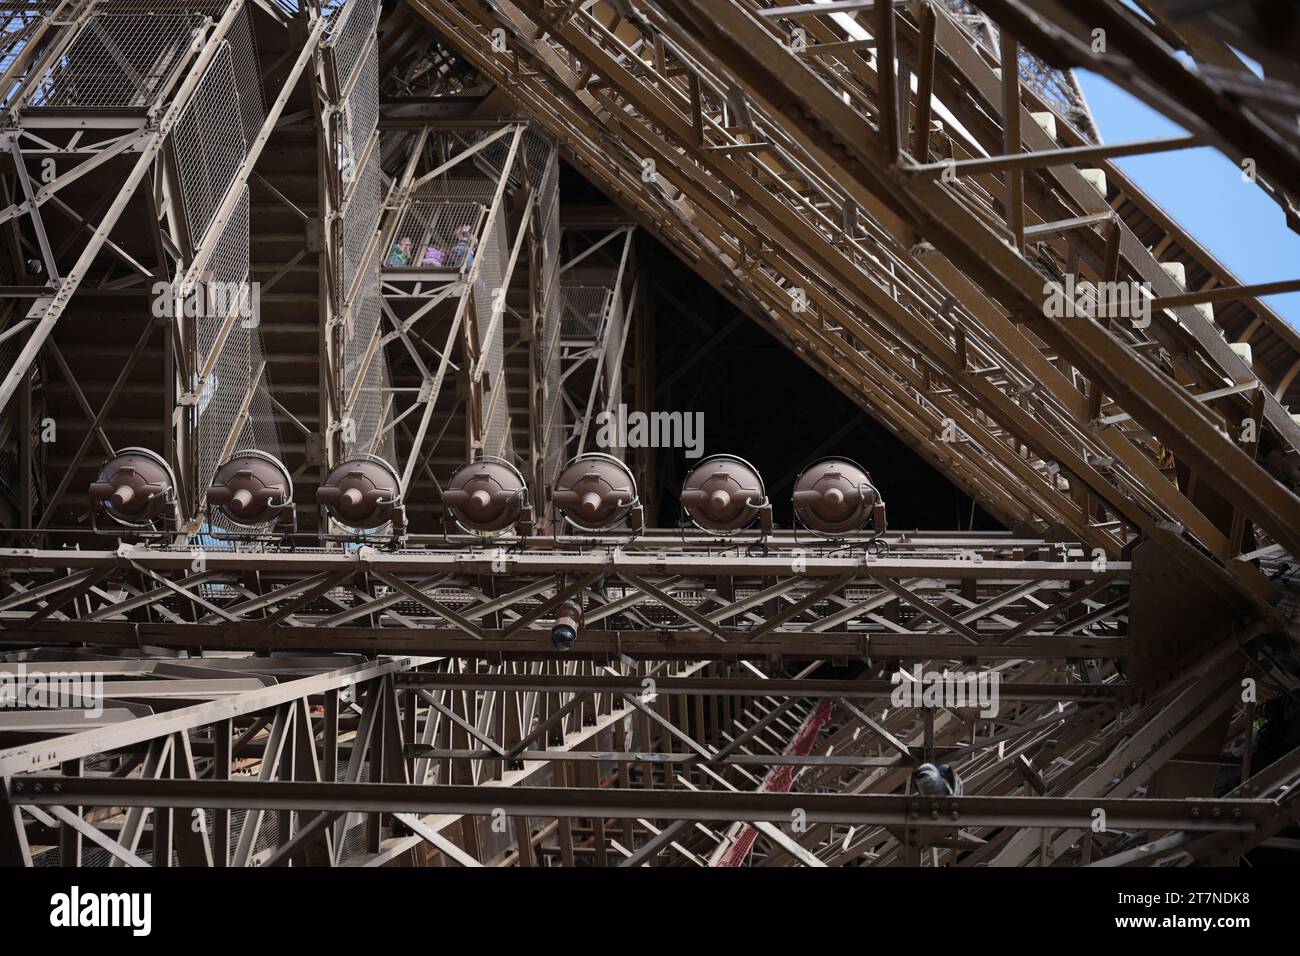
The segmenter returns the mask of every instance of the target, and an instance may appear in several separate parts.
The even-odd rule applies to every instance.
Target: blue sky
[[[1255,184],[1242,181],[1241,169],[1212,147],[1115,160],[1122,170],[1246,284],[1300,277],[1300,236],[1287,228],[1281,208]],[[1106,79],[1087,71],[1078,73],[1104,141],[1111,144],[1179,135],[1184,130]],[[1263,301],[1292,324],[1300,328],[1300,292],[1267,297]]]

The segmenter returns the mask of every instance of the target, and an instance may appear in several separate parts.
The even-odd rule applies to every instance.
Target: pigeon
[[[918,793],[927,796],[962,796],[962,787],[960,779],[950,765],[946,763],[937,766],[927,762],[917,767],[912,776],[912,781]]]

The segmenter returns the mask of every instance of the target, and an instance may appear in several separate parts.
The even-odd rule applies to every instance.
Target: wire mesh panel
[[[336,82],[340,89],[344,89],[360,64],[368,42],[374,37],[378,25],[379,9],[379,0],[353,0],[339,8],[329,32],[328,45],[332,48]]]
[[[247,144],[240,111],[229,108],[238,99],[233,62],[228,47],[223,47],[212,61],[191,101],[176,123],[172,137],[191,242],[197,246],[205,235],[243,160]]]
[[[472,158],[472,162],[494,183],[500,180],[503,168],[510,155],[511,135],[506,135],[478,151]],[[516,161],[511,167],[506,186],[512,191],[520,187],[523,181],[523,166]],[[462,135],[466,145],[471,146],[493,134],[493,130],[484,130]],[[522,145],[526,158],[528,149],[529,136],[526,130]]]
[[[377,44],[372,44],[364,59],[363,65],[356,85],[346,101],[345,108],[346,145],[350,148],[354,164],[359,163],[376,128],[379,114],[379,60]]]
[[[486,209],[481,203],[450,200],[428,200],[416,198],[409,202],[403,211],[395,234],[393,247],[387,251],[385,265],[389,268],[410,267],[463,270],[472,263],[475,241]]]
[[[238,98],[238,105],[246,142],[246,151],[260,131],[266,115],[266,96],[262,86],[261,69],[250,15],[246,7],[232,25],[226,36],[226,42],[230,49]]]
[[[253,36],[244,11],[205,72],[191,101],[177,120],[171,139],[179,175],[191,242],[197,247],[206,235],[218,209],[247,155],[250,144],[264,121],[264,109]]]
[[[611,291],[608,286],[599,286],[572,284],[564,284],[561,289],[561,338],[588,341],[596,340],[603,334]]]
[[[480,355],[489,389],[484,396],[484,450],[487,455],[513,459],[513,442],[509,425],[509,406],[504,367],[504,316],[492,324],[492,314],[499,305],[503,310],[507,279],[504,269],[509,253],[505,236],[506,226],[504,211],[498,210],[496,221],[489,237],[478,246],[479,269],[474,288],[474,304],[478,330]]]
[[[243,300],[231,296],[228,290],[236,290],[235,296],[252,296],[256,291],[250,286],[249,248],[250,206],[249,191],[245,186],[235,210],[222,232],[209,263],[209,287],[219,287],[226,293],[216,299],[219,309],[206,306],[195,322],[200,369],[208,366],[215,351],[217,357],[197,399],[197,455],[200,483],[209,480],[219,466],[224,451],[253,448],[279,456],[279,439],[263,360],[260,333]],[[237,423],[240,427],[233,443],[228,440]],[[232,325],[228,319],[237,315]]]
[[[97,13],[90,16],[74,40],[33,89],[28,106],[50,108],[145,108],[152,104],[168,80],[183,64],[194,32],[204,18],[188,11],[173,13]]]
[[[197,444],[200,482],[205,481],[216,471],[222,450],[251,382],[251,360],[250,337],[237,325],[222,342],[221,335],[227,319],[220,311],[208,314],[196,318],[195,327],[200,367],[208,367],[217,352],[217,357],[197,399]],[[222,233],[211,261],[213,283],[245,282],[249,270],[248,249],[249,207],[242,200]]]
[[[559,171],[558,150],[553,143],[537,173],[540,232],[543,240],[541,275],[542,300],[541,305],[541,352],[545,381],[545,389],[542,410],[542,432],[540,440],[545,462],[545,474],[549,477],[555,475],[563,458],[564,407],[560,395],[560,366],[561,294],[558,279],[561,232],[559,212]],[[533,155],[530,148],[529,159],[531,164]]]
[[[343,281],[339,291],[339,305],[343,305],[346,296],[363,266],[366,249],[378,227],[383,201],[383,177],[378,150],[370,154],[342,213],[341,274]]]
[[[378,55],[377,46],[372,46],[367,56],[356,86],[345,100],[339,114],[339,127],[336,141],[337,161],[340,169],[345,195],[355,179],[358,166],[363,162],[367,148],[377,126],[379,108],[378,89]],[[381,153],[381,160],[390,158]]]
[[[337,852],[341,863],[365,853],[366,818],[360,814],[346,814],[341,818],[344,828],[344,834]],[[362,760],[354,747],[349,753],[346,760],[340,760],[336,772],[335,778],[337,782],[353,779],[352,760]],[[370,781],[370,769],[368,763],[363,762],[355,774],[355,782],[366,783]]]
[[[379,337],[382,315],[380,267],[394,256],[382,249],[367,262],[366,253],[378,230],[383,212],[386,187],[382,166],[383,148],[370,148],[376,133],[379,110],[379,61],[376,34],[379,8],[375,0],[354,0],[336,12],[330,38],[337,83],[342,90],[352,86],[343,104],[337,147],[345,183],[352,178],[351,171],[359,168],[343,208],[340,274],[343,280],[337,293],[338,307],[346,313],[342,345],[343,379],[348,397],[342,435],[345,455],[376,455],[395,462],[395,446],[390,428],[392,395],[386,358]],[[355,293],[348,298],[363,271],[365,275]]]
[[[343,432],[345,454],[349,457],[360,455],[378,455],[390,462],[396,461],[393,434],[387,426],[391,416],[391,395],[386,357],[376,339],[382,320],[382,302],[379,271],[375,268],[368,273],[346,326],[344,345],[344,380],[349,391],[360,384]]]
[[[530,128],[525,131],[522,142],[524,164],[527,168],[529,179],[534,188],[542,189],[552,166],[556,164],[558,155],[558,144],[544,135]],[[544,192],[538,195],[544,197]]]

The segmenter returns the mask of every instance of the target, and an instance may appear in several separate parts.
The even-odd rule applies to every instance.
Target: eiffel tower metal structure
[[[1300,824],[1300,750],[1271,747],[1300,685],[1295,572],[1300,550],[1300,335],[1261,298],[1300,289],[1300,277],[1246,285],[1141,189],[1115,160],[1209,146],[1277,205],[1277,230],[1300,230],[1300,17],[1287,3],[1165,0],[913,0],[37,0],[0,4],[0,856],[7,865],[210,866],[1177,866],[1238,864]],[[642,253],[655,242],[989,514],[1003,531],[875,529],[818,537],[802,529],[677,527],[650,503],[656,452],[636,445],[592,465],[601,420],[654,403],[654,272]],[[1173,138],[1104,143],[1076,72],[1103,75],[1183,129]],[[517,474],[528,495],[502,534],[471,526],[453,472],[468,462]],[[583,528],[566,464],[577,456],[597,478],[613,467],[643,489],[644,518],[625,494],[609,527]],[[366,520],[340,517],[341,476],[385,476]],[[254,479],[281,483],[244,527],[229,502]],[[607,197],[603,207],[565,202],[575,179]],[[932,785],[925,765],[950,767],[957,785]]]

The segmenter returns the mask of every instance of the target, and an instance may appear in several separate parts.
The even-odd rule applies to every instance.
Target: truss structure
[[[1221,333],[1075,164],[1085,160],[1119,182],[1108,157],[1185,146],[1190,142],[1090,146],[1060,116],[1061,147],[1030,113],[1057,115],[1011,71],[1001,69],[941,10],[927,5],[919,19],[895,4],[880,5],[896,41],[892,70],[877,76],[868,33],[845,26],[835,4],[699,12],[648,5],[632,20],[599,4],[577,12],[543,3],[463,4],[416,3],[440,28],[469,45],[467,53],[573,150],[579,162],[715,279],[872,412],[883,417],[1004,521],[1061,527],[1115,556],[1131,538],[1180,528],[1178,547],[1206,575],[1268,600],[1269,587],[1237,555],[1242,545],[1211,525],[1186,483],[1161,476],[1170,457],[1194,471],[1251,524],[1282,542],[1290,519],[1264,520],[1265,501],[1294,510],[1296,497],[1263,469],[1255,446],[1242,447],[1239,424],[1257,404],[1260,428],[1293,452],[1299,431],[1273,388],[1232,349]],[[1150,283],[1156,306],[1150,326],[1142,329],[1043,320],[1044,283],[1077,271]],[[963,102],[944,85],[977,86],[980,105],[938,120],[926,95],[901,129],[899,94],[914,73],[938,102]],[[714,41],[758,54],[771,69],[744,75]],[[1000,114],[1005,85],[1018,108],[1014,132],[980,136]],[[1007,182],[1017,189],[1015,216],[999,212]],[[505,54],[491,47],[495,29],[518,40]],[[1231,490],[1257,474],[1259,494]]]
[[[346,562],[327,552],[249,554],[124,547],[118,552],[0,554],[0,566],[22,571],[23,583],[0,603],[1,620],[23,634],[18,640],[79,640],[83,623],[96,623],[101,640],[191,648],[263,650],[360,648],[486,655],[504,652],[551,653],[550,624],[556,608],[573,595],[581,596],[590,637],[576,654],[755,658],[809,654],[838,659],[952,658],[959,659],[1127,657],[1127,561],[1098,565],[1074,548],[1033,541],[961,540],[916,549],[901,541],[888,557],[812,553],[788,547],[761,556],[696,550],[666,536],[656,543],[591,551],[498,549],[386,553],[360,548]]]
[[[599,416],[614,414],[624,395],[622,376],[624,355],[628,352],[639,278],[635,276],[632,226],[620,226],[595,239],[583,252],[559,266],[559,397],[553,417],[556,423],[569,422],[562,439],[563,460],[596,448]],[[606,244],[613,246],[609,257],[618,264],[611,269],[578,268]],[[549,480],[555,480],[558,465],[564,462],[557,460],[550,469]],[[627,449],[614,448],[615,454],[623,455]]]

